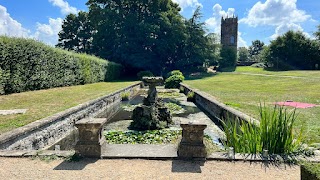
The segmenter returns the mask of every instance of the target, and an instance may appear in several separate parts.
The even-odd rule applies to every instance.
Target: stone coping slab
[[[0,115],[4,115],[19,114],[25,114],[28,109],[13,109],[11,110],[0,110]]]
[[[25,157],[42,156],[50,156],[55,155],[59,157],[69,157],[73,155],[74,155],[75,151],[63,151],[45,150],[41,151],[33,150],[21,150],[7,151],[4,150],[0,151],[0,157]]]
[[[173,144],[161,145],[139,144],[107,144],[101,156],[102,159],[144,159],[167,160],[178,159],[177,152],[177,145]],[[21,157],[48,156],[55,155],[59,157],[69,157],[74,155],[75,151],[60,151],[48,150],[38,151],[34,150],[30,151],[26,150],[18,150],[14,151],[0,151],[0,157],[14,157],[12,158]],[[206,157],[206,161],[225,161],[264,162],[273,162],[276,160],[262,158],[260,155],[242,154],[236,153],[234,159],[228,158],[227,152],[214,152]],[[309,162],[320,163],[320,156],[314,156],[312,157],[299,158],[299,160],[307,161]]]
[[[228,106],[223,103],[218,101],[216,98],[209,94],[201,91],[198,89],[191,88],[191,87],[185,84],[181,83],[179,84],[186,89],[187,89],[187,92],[185,90],[185,94],[186,93],[190,91],[194,92],[196,96],[200,96],[199,97],[208,101],[212,103],[216,106],[220,108],[220,114],[218,115],[213,115],[215,117],[220,119],[222,117],[218,117],[219,115],[224,114],[223,111],[228,112],[232,114],[242,120],[244,120],[248,122],[252,122],[257,125],[259,124],[259,121],[253,118],[242,112]],[[199,105],[196,100],[195,104]],[[206,111],[208,110],[204,107],[201,108],[205,109]],[[214,112],[207,112],[212,115],[212,113]],[[196,98],[197,100],[197,97]],[[200,105],[201,107],[201,104]]]
[[[85,118],[76,122],[77,125],[86,125],[91,124],[89,125],[102,124],[102,125],[108,120],[105,118],[98,118],[88,117],[90,118]]]

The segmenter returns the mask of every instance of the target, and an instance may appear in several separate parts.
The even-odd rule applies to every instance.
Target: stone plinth
[[[182,122],[180,125],[182,128],[182,139],[179,145],[178,152],[178,157],[184,159],[201,158],[205,158],[207,154],[205,146],[203,142],[204,134],[204,130],[207,126],[206,124],[194,122],[192,123],[186,123]]]
[[[76,145],[75,150],[78,155],[85,157],[96,157],[100,158],[101,157],[102,147],[105,145],[106,141],[102,133],[102,129],[107,119],[105,118],[88,118],[80,120],[76,124],[77,129],[78,127],[79,135],[79,140]]]

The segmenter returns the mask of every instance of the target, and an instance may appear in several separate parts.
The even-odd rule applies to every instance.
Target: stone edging
[[[135,89],[140,87],[141,81],[132,85],[102,97],[87,102],[68,109],[53,115],[36,121],[19,128],[13,130],[4,134],[0,135],[0,150],[37,150],[54,144],[56,140],[60,139],[65,136],[74,129],[74,125],[77,121],[86,117],[91,117],[96,115],[101,112],[105,109],[117,103],[121,103],[121,92],[129,92],[133,94]]]
[[[222,103],[218,101],[212,96],[207,93],[201,91],[197,89],[194,89],[187,85],[180,82],[180,86],[184,88],[184,93],[187,94],[191,91],[194,92],[195,98],[195,103],[217,120],[220,121],[224,119],[238,119],[245,122],[252,122],[259,125],[259,121],[245,114]]]

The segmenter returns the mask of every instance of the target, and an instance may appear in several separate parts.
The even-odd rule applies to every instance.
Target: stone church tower
[[[238,31],[238,17],[234,17],[227,17],[226,18],[222,17],[221,20],[221,43],[223,47],[227,47],[234,48],[236,51],[237,49]]]

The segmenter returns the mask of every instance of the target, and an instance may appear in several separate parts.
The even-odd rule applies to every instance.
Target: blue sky
[[[316,26],[320,24],[320,0],[262,0],[260,1],[254,0],[172,0],[178,3],[183,8],[181,13],[185,18],[190,18],[194,10],[197,6],[201,6],[203,15],[202,19],[206,24],[208,32],[220,33],[220,22],[221,16],[225,16],[234,14],[238,16],[239,20],[239,46],[249,46],[253,40],[259,39],[267,44],[273,39],[289,30],[297,30],[302,31],[308,36],[312,38],[313,34],[316,30]],[[36,39],[51,45],[56,45],[58,38],[57,34],[61,29],[61,24],[66,15],[70,13],[75,13],[81,10],[87,11],[86,4],[87,0],[29,0],[25,1],[19,0],[0,0],[0,35],[26,37]]]

